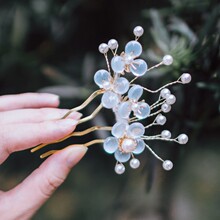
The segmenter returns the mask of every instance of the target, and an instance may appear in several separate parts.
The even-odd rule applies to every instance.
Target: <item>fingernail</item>
[[[57,122],[59,126],[63,128],[66,127],[71,127],[77,125],[78,121],[78,120],[71,119],[67,118],[69,119],[62,119],[57,121],[56,124]]]
[[[67,166],[71,168],[80,161],[85,154],[87,152],[88,148],[82,145],[77,145],[79,146],[70,146],[68,150],[69,150],[68,155],[66,159]]]
[[[78,120],[82,117],[82,113],[78,112],[75,112],[71,114],[70,113],[70,117],[75,118],[73,119]]]
[[[51,100],[54,101],[59,101],[60,97],[57,95],[52,94],[51,96]]]
[[[59,96],[54,94],[47,93],[43,93],[41,94],[45,97],[43,98],[49,100],[47,101],[55,102],[59,101]]]

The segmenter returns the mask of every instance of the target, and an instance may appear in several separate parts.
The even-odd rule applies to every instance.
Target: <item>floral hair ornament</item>
[[[104,130],[111,131],[111,135],[105,139],[95,139],[82,145],[88,147],[95,144],[102,143],[105,152],[109,154],[113,154],[116,160],[115,171],[118,175],[125,172],[125,168],[124,163],[129,162],[131,168],[135,169],[140,166],[140,161],[135,157],[143,152],[146,148],[158,159],[162,162],[163,170],[172,170],[173,164],[170,160],[164,160],[156,154],[148,144],[149,141],[156,140],[174,142],[185,145],[188,141],[188,136],[185,134],[181,134],[173,139],[170,130],[164,130],[159,134],[151,136],[145,135],[146,130],[153,126],[163,126],[166,122],[166,117],[163,115],[171,111],[171,106],[176,102],[176,98],[167,87],[177,83],[182,84],[188,84],[191,80],[191,75],[188,73],[184,73],[175,81],[167,84],[156,90],[151,90],[138,84],[134,83],[136,79],[144,75],[149,71],[162,65],[171,65],[173,61],[172,55],[165,55],[160,63],[150,68],[144,60],[139,58],[142,52],[142,46],[137,40],[143,35],[144,29],[140,26],[136,26],[133,31],[136,40],[129,41],[126,45],[124,51],[119,56],[117,53],[119,47],[117,40],[113,39],[109,40],[108,44],[104,43],[100,44],[98,51],[104,55],[107,65],[107,70],[103,69],[97,71],[94,76],[94,80],[99,89],[91,94],[81,105],[70,110],[63,118],[65,118],[74,111],[79,111],[86,107],[97,96],[102,95],[100,105],[96,108],[92,114],[79,120],[79,124],[83,123],[92,119],[97,115],[102,108],[110,109],[114,113],[116,121],[113,126],[94,126],[82,131],[75,131],[69,135],[52,143],[42,144],[32,149],[31,152],[34,152],[50,144],[57,143],[74,136],[82,136],[97,130]],[[159,96],[156,102],[150,104],[141,99],[144,92],[153,93],[158,93]],[[58,150],[51,150],[41,155],[41,159],[56,152]],[[134,77],[130,82],[124,77],[128,75],[133,75]],[[113,56],[110,63],[108,57],[108,52],[111,52]],[[146,125],[145,122],[149,118],[153,118],[152,122]]]

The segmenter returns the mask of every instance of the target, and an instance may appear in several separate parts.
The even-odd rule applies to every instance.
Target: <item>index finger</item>
[[[33,108],[52,107],[57,107],[59,104],[59,98],[57,95],[46,93],[21,93],[23,94],[10,95],[6,95],[0,96],[0,111],[4,111],[18,109],[29,108]]]

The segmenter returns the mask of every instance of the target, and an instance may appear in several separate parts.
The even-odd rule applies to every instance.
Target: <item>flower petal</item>
[[[142,47],[140,43],[134,40],[129,42],[128,42],[125,47],[125,53],[128,54],[129,54],[135,58],[136,57],[140,56],[142,52]]]
[[[119,150],[116,150],[114,154],[116,160],[122,163],[126,162],[130,159],[131,155],[130,153],[124,153]]]
[[[143,76],[147,71],[148,67],[146,62],[144,60],[140,59],[136,59],[132,64],[131,63],[130,70],[134,75],[140,77],[138,76]]]
[[[125,64],[123,58],[120,56],[116,56],[112,58],[111,62],[111,66],[114,72],[116,73],[120,73],[124,72],[125,66]]]
[[[109,72],[103,69],[99,70],[95,73],[94,78],[95,83],[101,88],[105,88],[107,85],[107,84],[109,85],[110,83],[112,78]]]

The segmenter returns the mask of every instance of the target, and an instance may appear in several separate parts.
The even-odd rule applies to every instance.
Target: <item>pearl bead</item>
[[[185,134],[180,134],[177,139],[178,139],[179,144],[186,144],[188,141],[188,136]]]
[[[170,105],[174,104],[176,102],[176,98],[173,94],[169,94],[171,95],[166,96],[166,103]]]
[[[183,73],[180,78],[183,84],[187,84],[187,83],[191,82],[191,75],[188,73]]]
[[[170,112],[171,108],[171,106],[169,104],[165,103],[161,106],[161,110],[165,113],[166,113]]]
[[[136,37],[139,37],[143,35],[144,31],[144,29],[140,26],[136,26],[133,31],[133,32]]]
[[[161,90],[160,94],[162,98],[166,98],[167,96],[171,94],[170,90],[166,88],[165,88]]]
[[[116,164],[115,168],[115,172],[120,175],[121,173],[122,175],[125,171],[125,166],[122,164]]]
[[[161,133],[162,138],[170,139],[171,137],[171,132],[168,130],[163,130]]]
[[[113,50],[117,48],[118,47],[118,43],[117,40],[113,39],[112,39],[108,41],[108,47]]]
[[[130,167],[134,169],[137,169],[140,165],[140,161],[138,159],[134,158],[130,160]]]
[[[173,57],[170,55],[165,55],[163,58],[163,64],[166,65],[171,65],[173,62]]]
[[[173,163],[169,160],[165,160],[162,165],[164,170],[168,171],[172,169],[173,167]]]
[[[137,146],[137,144],[135,140],[130,138],[127,138],[123,140],[121,144],[121,147],[124,152],[129,153],[135,150]]]
[[[156,120],[157,124],[162,125],[164,125],[166,122],[166,117],[161,114],[159,114],[156,118]]]
[[[99,49],[98,47],[100,53],[104,54],[108,52],[109,48],[107,44],[105,43],[103,43],[99,45]]]

